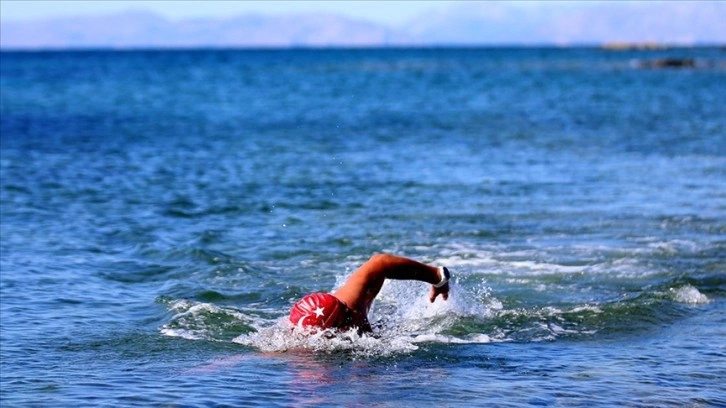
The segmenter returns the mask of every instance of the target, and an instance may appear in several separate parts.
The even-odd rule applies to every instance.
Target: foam
[[[488,250],[471,246],[464,251],[446,253],[440,258],[429,263],[451,266],[453,274],[449,300],[444,302],[440,297],[432,304],[428,298],[430,286],[420,282],[389,280],[385,282],[369,314],[375,334],[358,335],[355,331],[341,332],[332,330],[304,331],[292,327],[287,318],[287,310],[273,310],[263,313],[253,310],[238,310],[206,303],[197,303],[183,300],[170,302],[170,308],[176,312],[170,323],[161,328],[161,334],[196,340],[200,339],[230,341],[266,352],[284,352],[292,350],[305,350],[328,353],[345,352],[357,357],[374,357],[410,353],[420,348],[423,343],[459,344],[525,340],[538,341],[595,333],[591,325],[581,326],[578,315],[604,313],[599,306],[578,301],[576,305],[505,309],[482,276],[502,274],[505,282],[548,293],[558,290],[570,290],[573,286],[541,281],[541,275],[607,272],[612,277],[654,273],[633,259],[619,257],[606,259],[596,264],[578,265],[561,265],[554,262],[521,259],[526,255],[542,259],[548,254],[542,250],[524,250],[496,256]],[[707,302],[707,298],[691,286],[670,290],[675,301],[693,304]],[[345,272],[336,276],[336,286],[342,285],[359,260],[351,258],[346,261]],[[232,325],[235,330],[234,337],[219,335],[225,329],[219,325]],[[584,301],[592,302],[589,295]],[[486,271],[477,271],[480,266]]]
[[[674,255],[680,253],[693,253],[699,250],[700,248],[696,242],[688,240],[683,240],[675,239],[677,240],[661,241],[653,242],[648,244],[649,248],[653,249],[653,252],[657,252],[664,253],[670,255]]]
[[[311,328],[296,328],[289,323],[286,318],[280,318],[272,327],[264,328],[254,333],[240,335],[232,342],[256,348],[263,352],[283,352],[301,350],[329,353],[340,352],[351,352],[354,356],[365,357],[387,356],[415,351],[418,347],[406,338],[399,337],[377,336],[366,334],[359,335],[355,329],[347,331],[338,331],[330,329],[322,330]]]
[[[514,249],[498,245],[481,245],[453,242],[435,248],[441,255],[430,263],[445,265],[451,268],[452,272],[471,271],[492,276],[500,275],[504,276],[513,275],[519,278],[571,274],[601,274],[617,278],[645,278],[663,273],[644,264],[639,260],[645,256],[684,253],[694,253],[703,249],[704,245],[693,241],[680,239],[672,240],[664,240],[660,237],[644,237],[632,239],[637,245],[632,246],[627,243],[615,246],[595,243],[563,246],[542,246],[534,248]],[[566,256],[582,260],[578,265],[564,264],[551,260]]]
[[[682,287],[676,288],[671,288],[670,291],[675,301],[682,303],[691,304],[703,304],[711,302],[708,297],[701,293],[694,287],[690,285],[687,285]]]
[[[446,344],[473,343],[488,343],[494,341],[488,335],[481,333],[473,333],[461,336],[442,334],[466,318],[482,319],[493,316],[493,311],[502,308],[501,303],[491,297],[491,290],[483,284],[466,291],[453,281],[449,299],[445,302],[439,297],[433,304],[428,300],[429,285],[402,281],[389,280],[385,282],[369,314],[369,318],[374,328],[374,333],[359,335],[354,329],[346,332],[294,327],[288,322],[286,317],[281,317],[267,327],[260,328],[257,332],[240,335],[232,341],[236,343],[256,348],[264,352],[284,352],[294,350],[305,350],[330,353],[343,351],[359,357],[375,357],[410,353],[419,349],[420,343],[442,343]]]
[[[207,337],[198,334],[193,331],[184,329],[174,329],[166,327],[162,327],[160,330],[160,334],[170,337],[177,337],[189,340],[203,340]]]
[[[424,334],[415,336],[412,338],[412,342],[417,343],[432,343],[455,344],[483,344],[498,341],[485,334],[478,334],[469,335],[463,338],[448,335],[436,334]]]
[[[496,341],[486,334],[475,333],[460,337],[442,334],[436,332],[437,325],[429,325],[429,331],[422,333],[416,333],[412,331],[418,324],[402,324],[379,328],[374,334],[366,333],[360,335],[353,329],[346,331],[338,331],[329,329],[323,330],[307,328],[297,328],[281,317],[272,327],[264,328],[257,332],[238,336],[232,342],[243,345],[253,347],[263,352],[285,352],[303,350],[326,353],[347,352],[356,357],[372,358],[411,353],[419,349],[421,343],[456,344],[477,344],[490,343]]]
[[[195,340],[223,341],[225,326],[236,326],[249,329],[254,329],[255,325],[264,324],[260,319],[237,310],[229,308],[220,307],[210,303],[199,303],[186,300],[176,300],[169,303],[170,309],[176,312],[167,324],[163,325],[160,329],[160,333],[166,336]]]
[[[576,313],[585,312],[592,312],[598,314],[603,313],[602,309],[600,307],[589,305],[582,305],[584,306],[579,306],[572,309],[572,312]]]
[[[487,334],[474,333],[457,336],[442,333],[460,323],[462,319],[481,319],[493,316],[493,312],[502,308],[501,302],[491,296],[491,289],[483,282],[467,289],[462,288],[454,279],[451,283],[452,290],[449,299],[445,302],[440,296],[433,304],[428,300],[429,285],[417,282],[386,281],[368,316],[374,326],[374,333],[360,335],[354,330],[343,332],[331,330],[311,330],[292,327],[287,318],[287,314],[277,310],[260,315],[260,311],[248,311],[219,306],[209,303],[186,300],[172,300],[165,302],[174,315],[159,330],[162,335],[192,340],[225,341],[225,329],[231,326],[239,333],[241,327],[245,333],[234,336],[232,342],[252,347],[264,352],[284,352],[294,350],[305,350],[328,353],[347,352],[356,357],[376,357],[410,353],[418,349],[422,343],[487,343],[493,341]],[[339,282],[343,283],[345,276],[340,276]]]

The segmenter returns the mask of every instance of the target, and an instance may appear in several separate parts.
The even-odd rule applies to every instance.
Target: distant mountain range
[[[329,14],[318,13],[279,15],[250,14],[226,18],[204,18],[172,21],[146,11],[135,11],[106,15],[60,18],[32,21],[0,21],[0,48],[5,49],[235,47],[355,47],[433,45],[584,45],[610,43],[654,43],[684,45],[726,44],[726,1],[688,1],[656,2],[637,2],[561,2],[557,3],[455,2],[446,7],[434,10],[395,27]]]

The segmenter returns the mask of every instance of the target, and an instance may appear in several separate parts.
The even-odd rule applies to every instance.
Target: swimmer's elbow
[[[371,256],[368,262],[369,265],[373,266],[373,268],[381,271],[385,271],[391,268],[394,268],[403,262],[405,259],[394,255],[383,253],[378,253]]]
[[[378,253],[373,255],[369,258],[368,262],[384,264],[385,263],[389,263],[393,261],[396,257],[392,255],[383,253]]]
[[[356,272],[366,276],[366,280],[370,281],[374,280],[383,279],[387,277],[389,271],[393,268],[395,268],[396,261],[398,258],[390,254],[378,253],[371,256],[367,262]]]

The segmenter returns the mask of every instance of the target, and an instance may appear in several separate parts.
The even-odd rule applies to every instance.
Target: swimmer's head
[[[340,300],[330,294],[324,293],[315,293],[305,296],[292,307],[289,318],[290,322],[297,327],[319,327],[324,329],[336,327],[345,319],[345,307]]]

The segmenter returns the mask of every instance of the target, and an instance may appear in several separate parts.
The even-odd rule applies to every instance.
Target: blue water
[[[611,52],[597,49],[474,49],[109,51],[0,53],[0,161],[1,178],[0,337],[0,402],[2,406],[529,406],[726,406],[726,52],[717,48]],[[290,334],[285,319],[290,306],[307,292],[332,290],[375,252],[389,252],[448,267],[453,274],[451,299],[428,305],[426,285],[413,282],[387,282],[371,313],[376,336],[297,337]],[[655,70],[640,63],[662,58],[694,58],[695,68]]]

